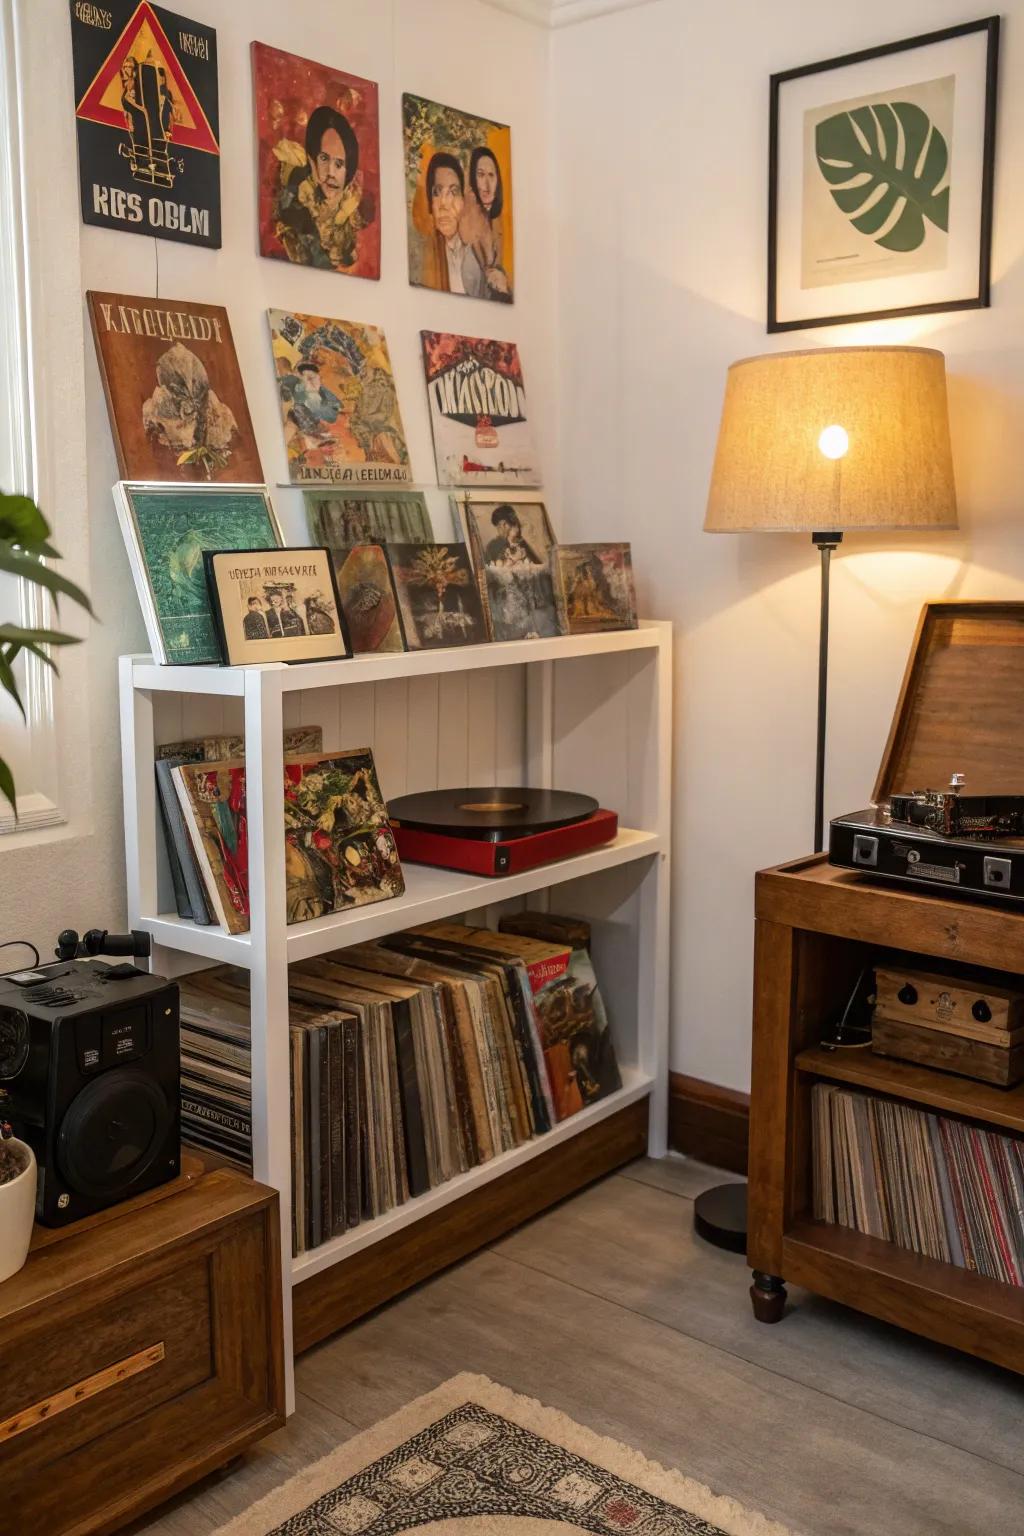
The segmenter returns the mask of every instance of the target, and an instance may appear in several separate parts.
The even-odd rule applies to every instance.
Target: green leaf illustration
[[[839,112],[816,125],[815,146],[818,163],[836,204],[858,230],[887,250],[901,252],[915,251],[925,240],[925,219],[944,231],[948,230],[949,186],[937,190],[947,171],[949,156],[947,142],[923,109],[912,103],[896,101]]]

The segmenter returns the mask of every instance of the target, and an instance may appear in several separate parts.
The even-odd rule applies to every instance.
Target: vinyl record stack
[[[291,969],[289,1025],[292,1072],[293,1249],[300,1254],[518,1146],[621,1087],[621,1079],[590,955],[588,925],[534,914],[534,933],[497,933],[456,923],[436,923],[297,965]],[[249,1154],[248,974],[232,967],[199,973],[182,985],[183,1097],[186,1139],[245,1164]]]

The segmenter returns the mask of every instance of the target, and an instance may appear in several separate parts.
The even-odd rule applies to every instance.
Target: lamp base
[[[717,1186],[703,1192],[694,1202],[694,1229],[700,1237],[717,1247],[742,1254],[746,1253],[747,1237],[747,1187],[745,1183],[730,1183]]]

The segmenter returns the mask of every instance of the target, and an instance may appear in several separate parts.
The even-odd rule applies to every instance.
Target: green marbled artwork
[[[139,553],[147,575],[152,602],[169,663],[219,663],[221,655],[207,589],[203,558],[204,551],[278,548],[282,543],[269,500],[263,490],[203,488],[176,489],[135,487],[126,490]]]

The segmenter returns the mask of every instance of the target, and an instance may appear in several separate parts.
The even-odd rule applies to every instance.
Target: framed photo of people
[[[503,303],[514,301],[514,250],[510,129],[505,125],[408,93],[403,96],[403,125],[410,283],[417,286]]]
[[[999,17],[989,18],[782,72],[771,77],[769,173],[768,332],[989,305]]]
[[[205,551],[205,571],[224,662],[228,665],[344,659],[352,655],[341,607],[330,553],[326,548],[284,547],[272,550],[254,549]]]
[[[251,48],[258,151],[259,243],[262,255],[335,272],[375,279],[380,278],[380,164],[378,89],[376,83],[254,41]]]

